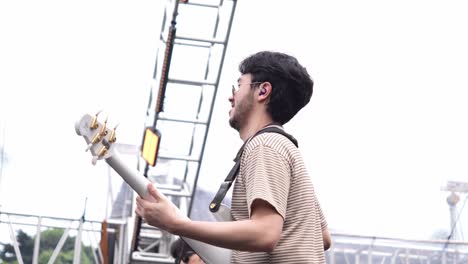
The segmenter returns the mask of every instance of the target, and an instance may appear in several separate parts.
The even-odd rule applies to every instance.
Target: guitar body
[[[88,114],[82,117],[75,125],[75,129],[77,134],[83,137],[88,145],[88,149],[93,155],[92,163],[94,164],[99,160],[104,159],[108,165],[112,167],[135,192],[141,197],[150,200],[154,199],[148,194],[147,187],[151,182],[136,169],[132,169],[125,165],[118,156],[118,154],[113,145],[115,141],[115,128],[112,130],[106,127],[106,122],[102,123],[97,121],[97,113],[94,117]],[[219,264],[230,263],[231,255],[231,250],[215,246],[189,238],[181,237],[207,264]],[[233,219],[229,208],[225,206],[221,206],[218,211],[214,216],[217,221],[232,221]],[[174,205],[173,205],[181,215],[186,216]]]

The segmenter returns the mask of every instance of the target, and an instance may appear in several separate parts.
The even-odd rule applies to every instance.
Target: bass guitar
[[[76,122],[75,127],[76,133],[84,138],[87,145],[86,151],[89,151],[92,155],[92,164],[95,165],[99,160],[103,160],[118,173],[129,186],[141,197],[149,200],[153,199],[148,192],[147,187],[150,182],[149,179],[142,174],[136,169],[131,169],[119,158],[119,154],[114,145],[116,141],[116,127],[110,129],[107,125],[107,120],[101,123],[98,119],[99,112],[95,115],[85,114],[81,119]],[[207,264],[219,264],[230,263],[231,255],[231,250],[215,246],[185,237],[181,237]],[[217,221],[224,221],[233,220],[229,208],[222,206],[214,215]],[[185,216],[173,203],[173,205],[180,214]]]

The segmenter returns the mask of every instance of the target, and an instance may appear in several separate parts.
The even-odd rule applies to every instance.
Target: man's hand
[[[188,218],[180,213],[180,212],[166,196],[158,191],[153,185],[152,183],[148,183],[148,188],[149,198],[144,199],[140,196],[136,198],[136,203],[137,207],[135,213],[144,219],[147,223],[151,225],[167,231],[174,234],[177,225],[182,223],[184,221],[188,220]]]

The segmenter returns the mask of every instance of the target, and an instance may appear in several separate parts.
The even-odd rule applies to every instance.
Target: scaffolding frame
[[[161,31],[146,115],[145,127],[157,132],[160,136],[157,159],[154,167],[143,161],[142,173],[184,213],[190,217],[196,189],[213,110],[218,89],[237,2],[236,0],[166,0],[165,8],[162,16]],[[176,238],[172,235],[147,224],[140,217],[136,216],[134,225],[131,250],[130,263],[173,263],[174,260],[170,254],[170,246]],[[136,166],[140,167],[140,160]]]

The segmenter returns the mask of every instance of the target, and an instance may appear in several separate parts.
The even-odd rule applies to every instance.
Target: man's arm
[[[193,239],[221,247],[237,250],[265,252],[269,252],[274,249],[281,236],[283,224],[283,219],[269,203],[259,199],[255,200],[252,205],[252,209],[251,218],[247,220],[220,222],[215,222],[193,221],[187,218],[177,214],[177,211],[173,204],[162,194],[157,191],[151,183],[148,187],[149,192],[155,201],[149,201],[137,196],[137,206],[136,213],[145,219],[149,224],[165,230],[176,235]]]
[[[331,238],[331,236],[328,230],[328,228],[326,228],[322,230],[322,234],[323,240],[324,249],[325,251],[329,249],[330,248],[332,243]]]
[[[330,248],[332,243],[331,236],[328,230],[328,225],[320,205],[319,204],[318,208],[321,221],[322,236],[324,249],[325,251],[329,249]]]
[[[267,252],[273,251],[281,235],[283,223],[283,218],[274,210],[272,206],[262,200],[255,200],[252,206],[252,215],[250,219],[240,221],[218,222],[210,222],[188,221],[179,225],[174,230],[175,234],[188,237],[197,240],[222,247],[237,250]]]

